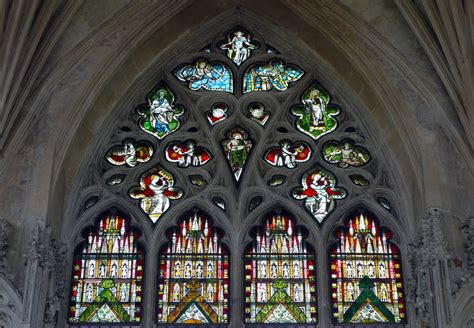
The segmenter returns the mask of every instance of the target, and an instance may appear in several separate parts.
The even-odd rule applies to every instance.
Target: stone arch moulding
[[[88,146],[87,156],[90,160],[81,162],[82,167],[68,196],[65,214],[81,211],[75,201],[81,193],[98,195],[97,201],[79,215],[65,215],[63,235],[65,240],[79,231],[95,215],[111,206],[120,206],[140,226],[147,250],[146,257],[144,291],[143,301],[145,305],[142,325],[147,326],[154,322],[152,309],[155,305],[156,277],[157,254],[154,245],[160,244],[168,227],[176,225],[176,219],[186,210],[197,206],[209,213],[224,231],[232,260],[230,294],[235,305],[231,315],[231,325],[238,324],[243,305],[239,283],[243,278],[240,254],[248,230],[255,218],[277,204],[282,204],[297,215],[298,224],[306,223],[321,265],[317,269],[317,277],[325,277],[324,237],[348,208],[368,197],[366,203],[384,210],[374,197],[378,190],[397,191],[391,202],[401,217],[393,218],[388,212],[379,217],[390,217],[392,226],[407,224],[410,205],[403,196],[404,184],[397,179],[399,168],[390,161],[391,153],[375,142],[379,133],[369,128],[372,120],[367,107],[323,59],[309,60],[312,50],[296,41],[293,48],[288,41],[264,28],[260,29],[252,14],[244,14],[238,24],[233,18],[223,24],[221,16],[216,18],[189,36],[183,36],[175,47],[149,61],[147,69],[139,73],[136,82],[127,86],[122,96],[114,100],[116,107],[104,109],[101,133],[95,138],[98,142]],[[301,101],[302,96],[315,81],[333,96],[332,101],[342,109],[338,130],[315,141],[297,130],[290,110]],[[185,107],[179,131],[159,140],[137,126],[138,116],[134,108],[147,100],[145,96],[163,80],[175,96],[176,103]],[[314,169],[316,162],[319,168],[330,172],[337,177],[337,184],[351,196],[339,201],[320,227],[299,200],[292,199],[292,190],[300,185],[303,174]],[[268,61],[273,57],[298,66],[306,72],[299,82],[274,97],[264,93],[253,98],[249,93],[242,95],[239,90],[244,72],[254,64]],[[207,58],[209,62],[222,61],[233,73],[236,96],[226,93],[208,93],[189,90],[172,75],[176,68],[183,64],[193,63],[196,58]],[[158,165],[174,177],[175,184],[182,192],[182,196],[171,199],[169,207],[153,225],[144,211],[140,209],[141,200],[128,197],[139,180]],[[199,51],[210,44],[213,52],[217,45],[235,25],[242,25],[263,45],[268,44],[278,49],[280,53],[258,52],[238,68],[220,53]],[[238,185],[234,180],[221,147],[227,131],[237,125],[250,132],[253,149]],[[322,148],[329,140],[350,137],[358,144],[370,151],[372,158],[364,168],[351,167],[345,168],[337,167],[323,160]],[[272,167],[262,160],[267,148],[277,145],[284,138],[309,144],[316,159],[300,163],[292,170],[280,167]],[[167,162],[164,151],[170,143],[189,139],[209,149],[214,159],[201,166],[181,168],[174,163]],[[118,166],[107,161],[106,154],[126,138],[145,141],[153,145],[153,157],[132,167]],[[269,103],[272,116],[265,128],[245,116],[245,106],[254,100]],[[209,105],[216,101],[227,102],[232,116],[214,127],[204,117]],[[327,309],[320,307],[322,302],[318,300],[319,323],[328,323]],[[270,178],[277,175],[287,175],[283,185],[269,186]],[[249,210],[249,201],[258,194],[262,199],[255,209]],[[369,185],[357,185],[350,175],[362,175]],[[193,183],[192,177],[200,175],[207,183],[201,186]],[[214,200],[217,195],[224,200],[224,207],[218,206]],[[327,291],[326,283],[318,280],[318,290]],[[274,131],[281,126],[286,130],[283,137]],[[168,56],[172,51],[183,56]],[[222,23],[216,34],[216,22]],[[98,109],[98,102],[91,109]],[[214,29],[213,33],[202,33]]]

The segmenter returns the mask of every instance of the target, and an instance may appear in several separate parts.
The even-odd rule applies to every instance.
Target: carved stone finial
[[[6,260],[7,251],[8,243],[8,238],[11,228],[11,226],[9,222],[4,219],[0,219],[0,274],[5,274]]]

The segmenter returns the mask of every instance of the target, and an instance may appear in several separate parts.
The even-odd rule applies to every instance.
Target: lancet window
[[[212,222],[210,218],[199,211],[195,211],[184,218],[179,224],[179,228],[171,229],[168,234],[169,242],[161,251],[159,261],[158,322],[163,323],[194,324],[214,324],[227,323],[229,319],[229,255],[227,249],[221,242],[222,232],[212,226]]]
[[[303,234],[300,228],[295,225],[295,220],[283,213],[274,213],[266,219],[263,228],[259,228],[255,231],[254,240],[247,248],[245,255],[245,322],[250,323],[313,323],[317,321],[316,312],[316,286],[314,254],[311,247],[304,241]]]
[[[143,252],[137,241],[138,232],[130,226],[130,222],[122,215],[118,213],[107,213],[101,217],[96,227],[89,229],[86,234],[86,240],[78,247],[74,257],[72,287],[70,303],[69,318],[69,323],[139,323],[141,318],[142,281],[143,275]]]
[[[350,323],[399,323],[405,321],[404,293],[403,295],[400,253],[398,247],[390,241],[391,233],[388,229],[379,227],[372,215],[360,212],[353,216],[336,232],[337,242],[330,252],[331,282],[333,309],[333,317],[337,322]]]

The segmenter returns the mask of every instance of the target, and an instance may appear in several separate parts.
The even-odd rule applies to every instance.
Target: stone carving
[[[465,235],[466,241],[465,246],[467,257],[467,266],[468,270],[473,271],[474,271],[474,217],[472,217],[467,219],[465,223],[461,228],[462,230]]]
[[[408,296],[414,301],[417,314],[421,320],[434,327],[443,327],[450,319],[450,310],[444,306],[438,307],[446,310],[441,313],[434,314],[437,308],[437,303],[443,302],[450,296],[449,285],[445,283],[447,279],[446,275],[448,271],[447,262],[448,256],[447,249],[447,245],[444,239],[440,223],[441,209],[433,207],[428,209],[427,215],[420,221],[418,231],[417,238],[409,247],[409,255],[412,268],[413,280],[410,284],[411,289],[415,290]]]
[[[0,274],[6,274],[6,259],[8,243],[8,236],[10,232],[11,228],[10,224],[4,219],[0,219]]]
[[[66,244],[58,244],[56,240],[52,239],[50,242],[46,252],[48,255],[44,258],[49,258],[50,263],[48,267],[52,269],[53,288],[47,298],[43,323],[45,328],[52,328],[56,326],[58,315],[62,304],[64,304],[66,300],[66,282],[65,278],[66,274],[66,260],[67,248]]]
[[[37,223],[33,228],[32,235],[30,242],[28,246],[24,255],[24,262],[26,266],[29,262],[38,261],[42,261],[42,258],[44,251],[43,245],[41,241],[40,234],[40,227]]]

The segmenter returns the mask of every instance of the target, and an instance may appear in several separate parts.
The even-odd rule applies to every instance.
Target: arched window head
[[[177,227],[168,231],[168,244],[163,247],[160,253],[159,266],[159,282],[157,319],[159,323],[198,324],[215,324],[228,323],[229,319],[229,255],[226,247],[221,243],[222,233],[217,229],[213,228],[212,221],[208,216],[197,210],[184,216]]]
[[[388,229],[380,227],[372,215],[361,212],[357,212],[348,219],[343,227],[339,228],[336,232],[337,241],[330,251],[331,283],[331,288],[333,307],[333,320],[342,323],[399,323],[405,321],[405,310],[400,261],[400,253],[398,247],[390,241],[392,234]]]
[[[86,230],[85,234],[86,240],[78,247],[74,256],[72,285],[70,302],[69,322],[73,324],[96,323],[139,323],[141,319],[141,309],[143,266],[143,252],[137,242],[138,232],[130,227],[130,222],[120,213],[107,213],[102,216],[95,227]]]
[[[316,297],[315,266],[314,255],[311,248],[304,240],[304,235],[300,228],[296,226],[295,220],[285,213],[272,213],[265,221],[263,226],[256,229],[253,242],[247,248],[245,254],[245,322],[250,323],[313,323],[317,322],[316,309]]]

